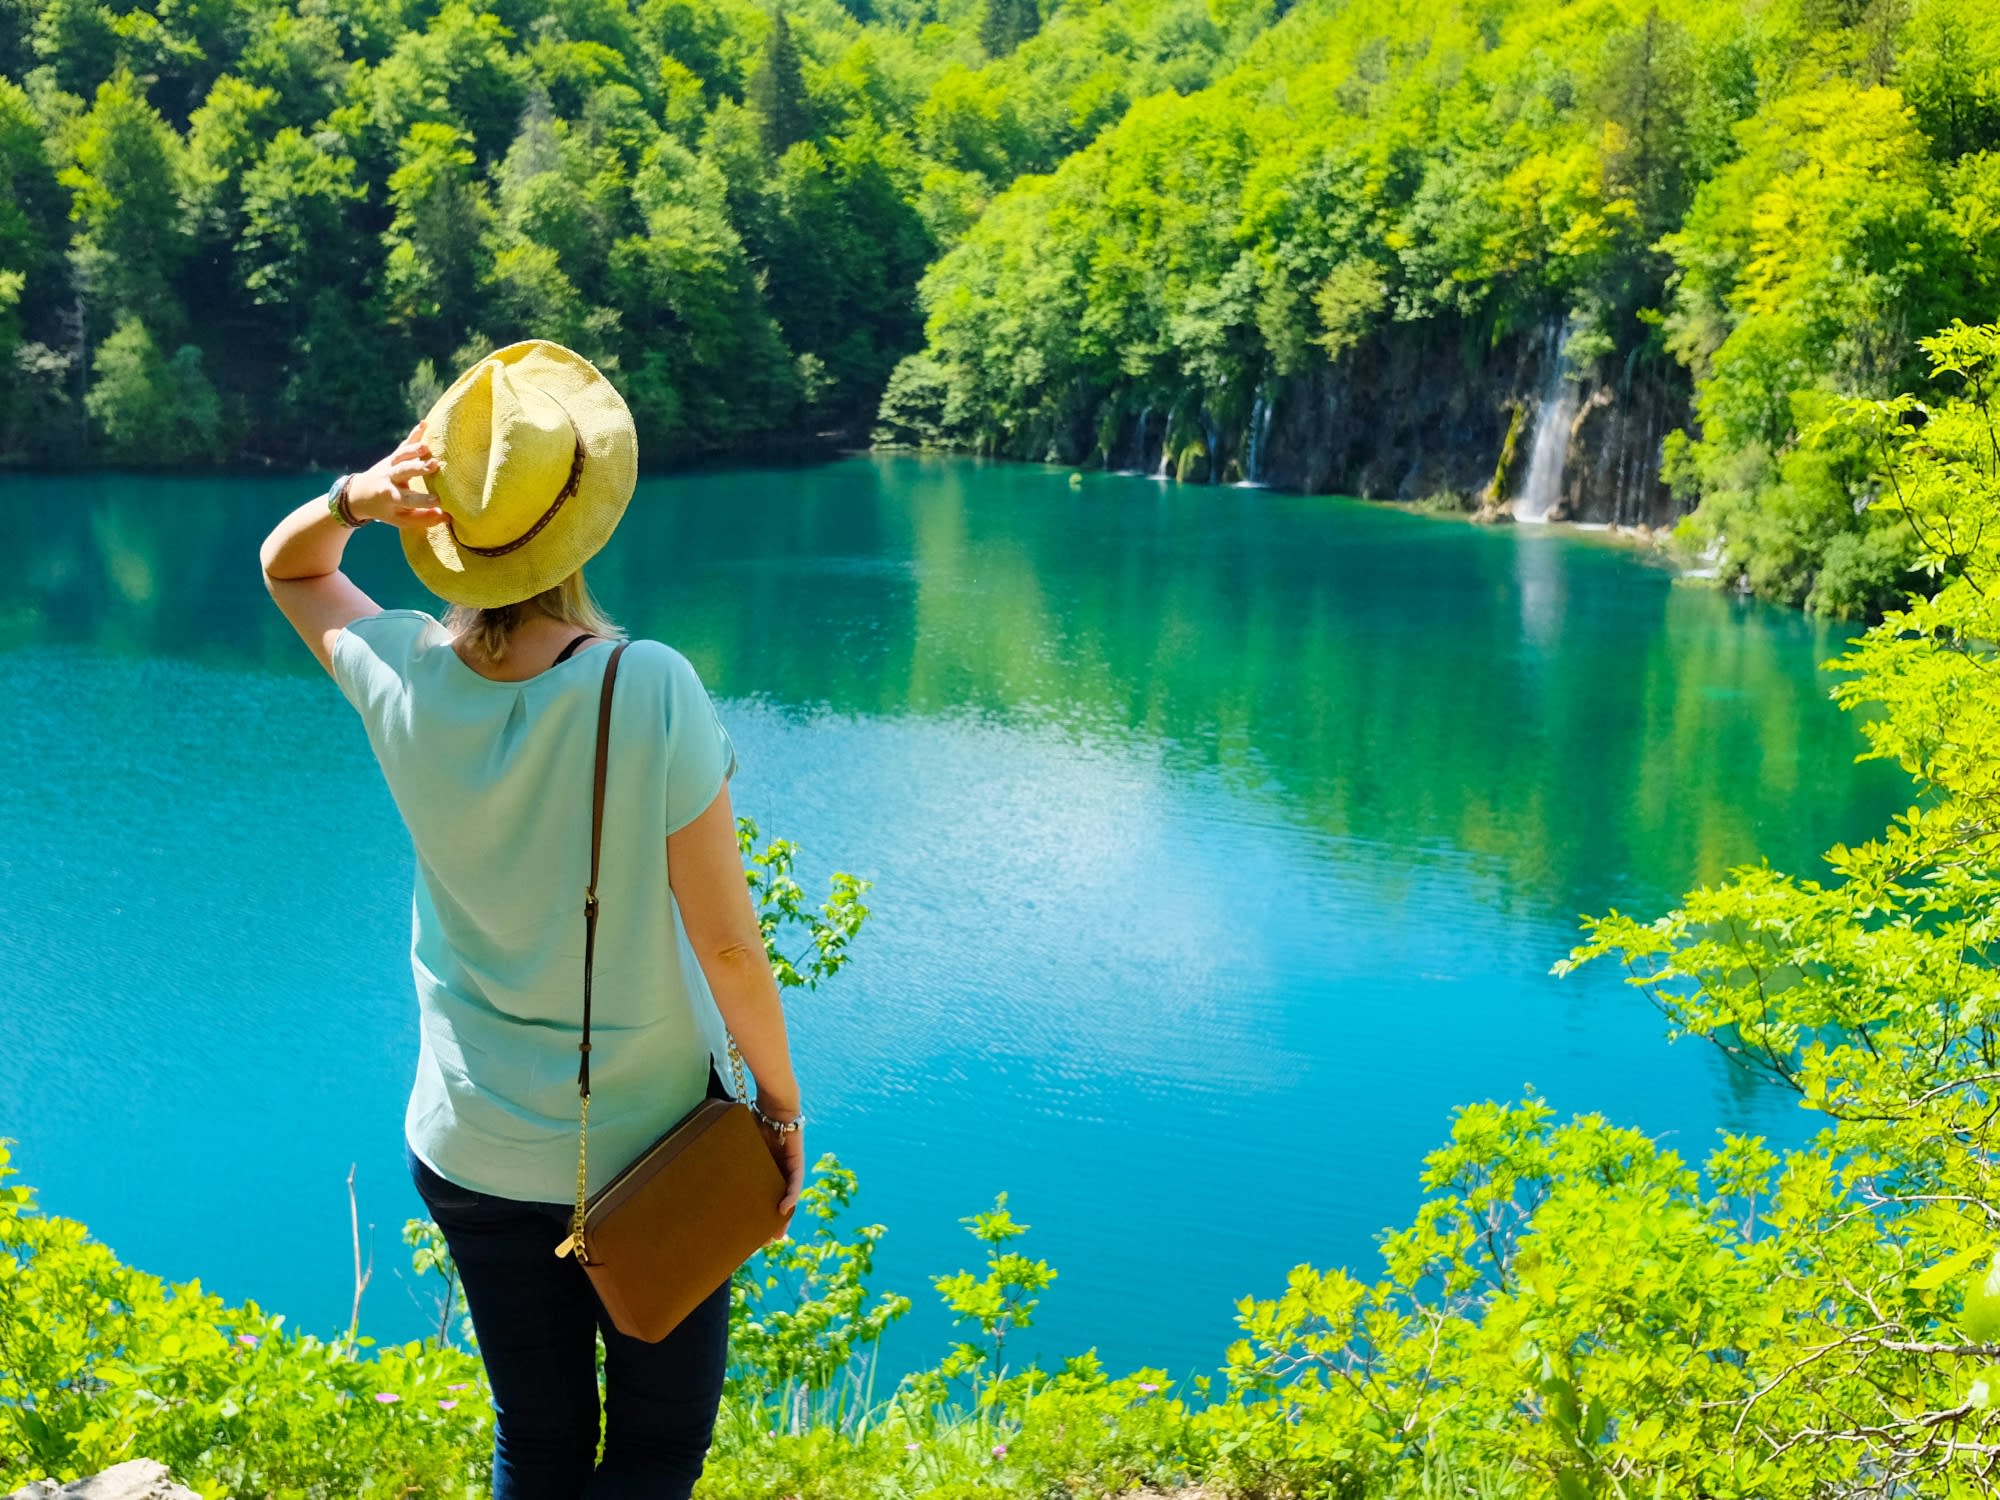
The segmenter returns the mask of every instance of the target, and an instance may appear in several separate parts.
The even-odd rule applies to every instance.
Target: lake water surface
[[[832,1150],[860,1174],[860,1216],[887,1224],[875,1281],[916,1301],[883,1350],[891,1371],[932,1362],[951,1337],[928,1278],[978,1261],[960,1222],[1001,1192],[1058,1274],[1023,1349],[1052,1359],[1093,1346],[1110,1366],[1213,1370],[1233,1332],[1233,1299],[1275,1293],[1297,1261],[1378,1270],[1373,1238],[1412,1213],[1421,1163],[1460,1102],[1540,1090],[1560,1112],[1599,1110],[1705,1156],[1720,1127],[1798,1139],[1810,1118],[1694,1042],[1668,1046],[1658,1016],[1608,968],[1552,979],[1585,911],[1654,912],[1745,859],[1816,871],[1821,848],[1874,833],[1908,793],[1896,772],[1855,763],[1858,728],[1827,701],[1835,630],[1684,585],[1602,538],[1537,528],[1487,530],[1336,500],[948,460],[884,457],[645,480],[591,581],[623,624],[684,650],[714,692],[739,750],[736,808],[798,844],[809,890],[837,867],[870,879],[873,915],[833,984],[788,1000],[814,1153]],[[427,1327],[398,1231],[419,1205],[400,1168],[400,1120],[416,1046],[408,964],[410,848],[354,715],[265,598],[255,563],[260,538],[314,481],[8,477],[0,494],[0,756],[0,1129],[47,1210],[83,1219],[132,1264],[279,1310],[318,1333],[345,1328],[352,1294],[345,1180],[351,1164],[377,1260],[363,1328],[399,1340]],[[430,606],[384,527],[351,543],[348,570],[385,605]]]

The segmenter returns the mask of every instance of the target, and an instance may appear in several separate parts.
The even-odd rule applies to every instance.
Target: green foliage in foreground
[[[1889,617],[1840,658],[1842,702],[1866,707],[1867,754],[1895,759],[1919,782],[1921,800],[1874,841],[1833,850],[1821,880],[1747,867],[1653,922],[1606,915],[1560,968],[1616,957],[1680,1035],[1705,1038],[1827,1122],[1808,1146],[1780,1152],[1759,1138],[1727,1135],[1698,1163],[1595,1114],[1559,1121],[1540,1099],[1468,1105],[1423,1167],[1427,1198],[1412,1224],[1384,1237],[1380,1279],[1299,1266],[1276,1298],[1245,1298],[1221,1374],[1178,1389],[1158,1370],[1112,1377],[1087,1353],[1052,1371],[1005,1364],[1007,1331],[1027,1325],[1054,1272],[1024,1253],[1004,1200],[969,1220],[985,1266],[937,1280],[965,1342],[885,1395],[869,1384],[875,1340],[905,1304],[866,1287],[879,1225],[842,1235],[854,1179],[823,1158],[793,1240],[757,1260],[738,1283],[736,1365],[703,1493],[711,1497],[1100,1496],[1195,1481],[1219,1496],[1328,1500],[1432,1494],[1609,1497],[1975,1496],[2000,1489],[2000,1193],[1992,1166],[2000,1090],[2000,989],[1991,960],[2000,907],[2000,326],[1956,326],[1924,342],[1928,382],[1951,398],[1844,401],[1804,439],[1859,454],[1935,591]],[[24,1188],[0,1187],[0,1481],[155,1452],[209,1491],[247,1496],[461,1495],[479,1486],[489,1432],[474,1358],[422,1342],[378,1353],[290,1335],[273,1318],[130,1272],[74,1224],[38,1214]]]
[[[341,1497],[466,1496],[481,1493],[489,1475],[492,1409],[477,1355],[442,1338],[386,1348],[295,1334],[253,1304],[231,1309],[195,1284],[173,1287],[124,1266],[77,1223],[37,1212],[30,1189],[9,1184],[8,1151],[0,1144],[0,1489],[47,1475],[75,1478],[135,1455],[158,1457],[205,1496]],[[992,1307],[1023,1327],[1048,1268],[998,1248],[993,1223],[1005,1207],[976,1217],[975,1232],[992,1246],[984,1270],[941,1279],[947,1302],[981,1333],[883,1401],[865,1387],[875,1341],[909,1302],[870,1294],[864,1285],[879,1224],[843,1241],[837,1220],[855,1192],[853,1175],[824,1157],[801,1203],[799,1235],[762,1253],[736,1281],[729,1385],[702,1495],[850,1496],[1005,1492],[1114,1494],[1139,1479],[1169,1480],[1186,1471],[1179,1455],[1187,1412],[1157,1370],[1112,1380],[1087,1356],[1057,1374],[1006,1372]],[[947,1408],[931,1398],[969,1370],[971,1397]],[[417,1264],[436,1269],[434,1247],[420,1243]]]

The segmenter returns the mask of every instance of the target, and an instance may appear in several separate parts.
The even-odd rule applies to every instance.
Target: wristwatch
[[[341,474],[327,494],[327,504],[329,511],[342,526],[351,529],[367,524],[366,520],[356,518],[348,508],[346,498],[348,487],[355,476],[351,474]]]

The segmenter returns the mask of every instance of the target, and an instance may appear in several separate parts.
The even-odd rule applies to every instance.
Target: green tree
[[[163,357],[151,333],[137,317],[127,314],[96,352],[94,377],[85,405],[116,460],[157,467],[221,458],[226,448],[218,395],[204,372],[201,349],[191,344],[180,346],[170,359]]]
[[[0,85],[0,272],[22,272],[11,323],[45,392],[60,361],[81,378],[95,340],[131,311],[170,349],[193,319],[260,452],[298,459],[325,428],[297,426],[295,395],[339,400],[344,422],[375,405],[351,380],[351,335],[322,306],[333,295],[376,314],[383,390],[399,390],[420,358],[442,366],[499,325],[541,325],[643,366],[658,411],[679,410],[686,352],[712,342],[662,314],[676,294],[633,281],[658,191],[639,187],[663,135],[695,155],[681,198],[724,220],[750,277],[742,365],[768,406],[680,428],[702,449],[801,421],[852,426],[921,344],[932,439],[1077,462],[1165,435],[1175,473],[1226,478],[1240,465],[1253,410],[1290,422],[1378,359],[1478,401],[1509,381],[1552,318],[1571,317],[1565,357],[1594,383],[1695,393],[1696,416],[1665,457],[1682,502],[1703,512],[1683,540],[1722,547],[1725,577],[1818,609],[1869,612],[1895,597],[1907,548],[1872,516],[1848,458],[1800,454],[1797,436],[1836,398],[1909,384],[1908,331],[1991,308],[2000,292],[2000,88],[1988,0],[1857,0],[1772,7],[1747,0],[1565,0],[1557,5],[1131,0],[1043,8],[1032,0],[767,8],[757,0],[341,0],[181,0],[151,8],[84,0],[0,0],[0,31],[30,63]],[[624,331],[665,326],[680,354],[642,350]]]
[[[205,102],[191,115],[186,145],[183,193],[192,218],[191,229],[198,243],[207,241],[226,254],[242,229],[241,216],[245,175],[259,159],[276,126],[276,92],[225,74],[217,79]]]
[[[399,150],[399,164],[387,181],[394,216],[385,235],[384,294],[390,319],[442,353],[451,352],[474,326],[481,314],[480,293],[490,271],[489,233],[494,217],[485,183],[476,175],[469,138],[451,126],[425,121],[411,126]]]
[[[172,282],[191,248],[181,201],[184,151],[180,139],[145,99],[134,77],[122,71],[98,87],[93,106],[79,124],[72,162],[58,178],[72,193],[71,217],[79,226],[69,252],[79,284],[105,314],[131,315],[164,330],[177,330],[184,320]]]
[[[476,9],[461,0],[449,0],[425,26],[403,33],[390,56],[365,75],[364,87],[375,127],[390,141],[403,142],[417,123],[441,126],[460,135],[482,165],[499,157],[513,136],[524,101],[527,66],[510,48],[515,35],[492,11]]]
[[[1041,22],[1036,0],[985,0],[980,33],[981,43],[991,57],[1004,57],[1037,31]]]
[[[71,354],[36,341],[22,341],[17,317],[10,331],[15,340],[0,371],[0,453],[16,454],[43,461],[73,461],[78,454],[91,451],[83,425],[77,418]]]
[[[87,95],[101,82],[110,78],[125,59],[115,13],[97,0],[46,0],[35,15],[32,33],[33,49],[44,65],[53,69],[56,85],[69,93]]]
[[[824,402],[843,415],[867,415],[874,406],[898,357],[921,340],[921,327],[912,288],[935,247],[897,183],[913,169],[906,141],[865,128],[818,146],[804,141],[785,154],[770,185],[769,238],[765,247],[767,300],[790,348],[820,359],[830,383]]]
[[[1913,108],[1920,126],[1944,158],[1952,161],[1968,153],[2000,148],[2000,37],[1996,37],[1990,7],[1976,0],[1932,0],[1911,15],[1899,72],[1900,89]]]
[[[0,271],[0,360],[11,364],[20,341],[20,331],[15,311],[26,277],[20,272]]]
[[[271,89],[278,97],[283,117],[292,128],[320,118],[337,105],[348,67],[337,18],[329,14],[275,8],[263,11],[235,62],[233,72],[250,84]]]
[[[396,383],[383,378],[383,369],[395,369],[397,346],[386,341],[382,330],[355,316],[356,298],[339,287],[320,287],[308,293],[302,329],[293,341],[274,416],[294,433],[305,435],[293,441],[315,468],[330,469],[380,441],[380,435],[409,418]]]
[[[22,275],[24,289],[31,279],[44,296],[49,290],[42,278],[55,270],[61,242],[62,198],[33,105],[25,91],[12,81],[0,76],[0,268]]]
[[[1839,396],[1895,390],[1918,376],[1899,331],[1914,321],[1941,323],[1959,299],[1969,253],[1975,262],[1991,253],[1960,238],[1906,104],[1892,90],[1836,83],[1780,101],[1742,131],[1743,155],[1700,189],[1685,225],[1663,241],[1683,270],[1665,326],[1670,345],[1702,378],[1696,401],[1702,436],[1670,448],[1670,473],[1704,500],[1687,533],[1696,545],[1722,539],[1722,573],[1789,602],[1833,604],[1853,597],[1846,584],[1817,589],[1830,544],[1841,535],[1873,530],[1856,473],[1798,445],[1798,435]],[[1862,590],[1871,606],[1894,592],[1901,569],[1896,548],[1878,550],[1889,569]],[[1842,548],[1843,565],[1860,555],[1851,542]]]
[[[766,151],[774,158],[814,134],[814,114],[806,87],[801,60],[790,22],[781,3],[772,10],[765,43],[756,68],[749,80],[748,99],[757,112]]]
[[[241,181],[243,225],[237,243],[240,281],[251,303],[279,315],[302,307],[312,289],[347,284],[360,228],[351,206],[366,200],[366,186],[358,181],[354,158],[331,150],[323,137],[309,138],[295,127],[286,127],[272,136]],[[303,317],[286,318],[295,333]]]

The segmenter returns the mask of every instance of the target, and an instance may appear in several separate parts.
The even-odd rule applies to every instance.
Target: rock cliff
[[[1691,424],[1686,373],[1663,356],[1612,354],[1596,359],[1572,382],[1561,364],[1559,325],[1512,334],[1489,349],[1449,323],[1397,324],[1357,346],[1336,363],[1314,360],[1309,371],[1268,381],[1236,423],[1178,417],[1175,426],[1201,436],[1166,454],[1169,414],[1159,403],[1121,421],[1111,451],[1132,468],[1174,473],[1185,479],[1254,480],[1277,488],[1407,501],[1450,495],[1467,509],[1507,517],[1526,492],[1540,426],[1555,420],[1563,430],[1543,439],[1542,451],[1555,459],[1539,468],[1548,518],[1662,527],[1675,521],[1680,509],[1659,476],[1660,442],[1667,432]]]

